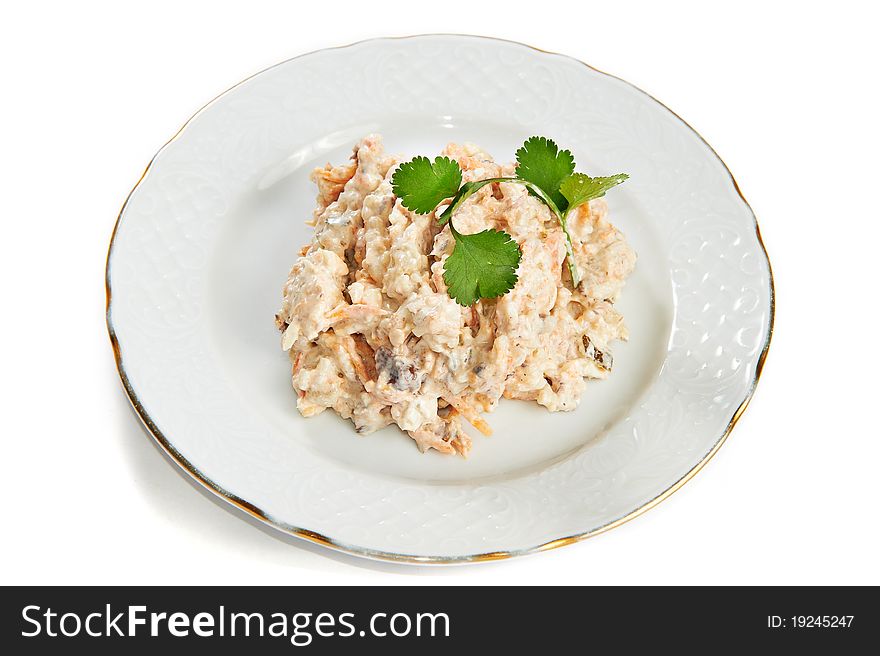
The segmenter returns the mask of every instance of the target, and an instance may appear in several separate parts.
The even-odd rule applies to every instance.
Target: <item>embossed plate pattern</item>
[[[194,478],[225,499],[276,528],[325,545],[364,556],[405,562],[448,563],[490,560],[552,548],[602,532],[650,508],[688,480],[716,452],[750,399],[769,345],[773,319],[773,278],[753,215],[721,160],[680,118],[634,86],[566,57],[499,40],[468,36],[432,35],[369,41],[294,58],[247,79],[208,104],[158,153],[120,211],[107,261],[108,327],[122,381],[135,409],[159,444]],[[284,278],[308,232],[304,225],[314,198],[306,180],[309,167],[343,159],[355,140],[370,130],[384,133],[389,150],[407,155],[435,152],[448,140],[477,141],[501,160],[511,160],[515,146],[532,133],[550,136],[574,151],[581,169],[602,175],[622,170],[633,176],[609,201],[612,218],[639,252],[639,265],[619,304],[632,332],[630,341],[615,351],[615,371],[610,379],[590,386],[578,411],[551,415],[532,405],[506,401],[489,419],[497,431],[491,439],[476,439],[470,460],[418,454],[411,441],[392,429],[364,438],[329,413],[308,421],[298,416],[272,317]]]

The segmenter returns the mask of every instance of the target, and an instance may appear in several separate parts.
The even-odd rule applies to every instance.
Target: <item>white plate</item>
[[[654,505],[689,479],[719,448],[751,396],[769,344],[773,317],[772,275],[753,215],[721,160],[695,132],[660,103],[629,84],[569,58],[510,42],[471,36],[434,35],[369,41],[294,58],[247,79],[208,104],[157,154],[123,208],[112,239],[107,268],[108,326],[122,380],[135,408],[154,437],[187,472],[223,498],[282,531],[360,555],[406,562],[455,562],[489,560],[551,548],[608,530]],[[578,411],[552,415],[535,404],[506,401],[489,418],[496,435],[476,440],[469,460],[421,452],[395,428],[362,438],[331,412],[306,420],[297,413],[288,368],[273,321],[287,271],[311,233],[304,223],[313,207],[315,193],[307,177],[312,166],[345,161],[355,140],[371,131],[383,132],[388,150],[408,156],[435,153],[448,141],[475,141],[505,162],[528,135],[545,135],[574,150],[579,169],[599,175],[625,170],[632,178],[608,197],[611,215],[639,255],[638,265],[619,302],[632,337],[614,350],[615,370],[608,381],[591,383]]]

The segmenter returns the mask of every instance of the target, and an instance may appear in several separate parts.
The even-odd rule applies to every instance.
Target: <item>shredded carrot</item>
[[[486,421],[481,418],[478,411],[458,398],[444,396],[443,399],[447,401],[456,411],[466,418],[468,422],[484,435],[491,436],[493,431]]]

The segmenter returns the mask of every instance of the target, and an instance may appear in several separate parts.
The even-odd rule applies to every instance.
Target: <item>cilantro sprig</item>
[[[497,182],[510,182],[524,185],[530,193],[546,204],[556,217],[565,235],[568,266],[574,288],[580,283],[580,275],[575,263],[572,242],[567,227],[568,215],[578,207],[604,194],[630,177],[623,173],[607,177],[592,177],[576,172],[572,152],[559,149],[553,140],[542,137],[530,137],[516,152],[516,177],[500,177],[462,183],[462,172],[456,161],[446,157],[436,157],[433,162],[425,157],[417,157],[397,168],[392,178],[393,191],[405,207],[419,214],[429,214],[447,199],[453,199],[437,218],[440,225],[448,223],[455,242],[455,248],[444,264],[444,277],[449,295],[462,305],[468,306],[483,298],[494,298],[506,294],[516,283],[521,250],[512,237],[503,231],[487,230],[474,234],[462,234],[456,229],[452,220],[454,214],[468,198],[485,186]]]

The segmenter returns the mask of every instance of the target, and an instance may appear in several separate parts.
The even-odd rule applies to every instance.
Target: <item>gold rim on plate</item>
[[[416,35],[362,40],[345,45],[313,51],[283,61],[246,78],[215,97],[190,117],[153,157],[123,203],[112,232],[105,268],[106,304],[106,323],[117,369],[124,389],[133,408],[147,430],[156,442],[175,463],[201,485],[217,496],[262,522],[283,532],[348,554],[391,562],[414,564],[452,564],[486,562],[546,551],[578,542],[605,532],[623,524],[652,508],[670,496],[696,475],[717,452],[724,443],[751,400],[764,366],[773,334],[775,317],[775,288],[771,265],[754,212],[746,200],[728,167],[707,141],[682,118],[657,99],[628,82],[574,58],[511,40],[475,35],[453,34],[422,34]],[[697,136],[725,169],[740,199],[753,217],[755,233],[768,265],[770,301],[770,317],[765,339],[748,392],[733,414],[725,429],[708,453],[691,469],[662,493],[618,519],[586,532],[556,539],[528,548],[449,557],[393,553],[344,544],[320,533],[278,521],[251,503],[231,493],[207,477],[175,448],[146,412],[129,380],[111,318],[112,294],[109,265],[118,228],[132,195],[146,177],[157,157],[180,136],[192,121],[230,91],[266,71],[294,60],[324,51],[349,48],[368,41],[413,39],[428,36],[461,36],[515,44],[539,52],[568,58],[601,74],[623,82],[644,95],[668,111]]]

